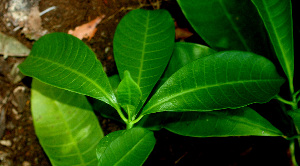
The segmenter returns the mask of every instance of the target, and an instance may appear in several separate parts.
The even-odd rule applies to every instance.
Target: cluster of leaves
[[[293,44],[291,10],[291,1],[262,0],[245,1],[241,3],[236,0],[187,1],[183,0],[178,0],[181,9],[197,33],[208,43],[210,47],[192,43],[174,43],[175,31],[173,19],[166,10],[156,10],[152,11],[140,9],[129,12],[120,22],[116,30],[113,43],[114,55],[119,75],[107,77],[100,63],[91,49],[78,39],[70,35],[62,33],[55,33],[44,36],[36,42],[28,58],[19,67],[24,74],[35,78],[32,85],[32,111],[36,132],[43,147],[53,164],[58,165],[70,165],[74,164],[97,165],[141,165],[151,152],[155,144],[153,130],[164,128],[172,132],[186,136],[205,137],[244,136],[248,135],[265,136],[281,136],[285,135],[267,120],[247,105],[255,103],[265,103],[277,96],[284,81],[272,61],[260,55],[265,54],[264,34],[261,26],[265,26],[269,35],[279,61],[288,79],[290,91],[294,100],[288,101],[278,97],[282,101],[291,105],[293,109],[297,109],[297,100],[293,85]],[[104,137],[91,107],[83,95],[93,97],[96,101],[94,108],[100,109],[101,115],[120,120],[126,124],[127,129],[111,133]],[[249,22],[249,18],[256,18],[255,23]],[[297,113],[293,112],[292,117],[299,117]],[[260,16],[264,24],[259,24]]]

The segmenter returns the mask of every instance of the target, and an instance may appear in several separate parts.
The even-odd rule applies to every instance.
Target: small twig
[[[178,162],[188,154],[188,152],[184,152],[186,153],[184,154],[178,159],[174,162],[175,165],[179,163]]]
[[[294,105],[294,102],[290,101],[284,99],[278,95],[276,95],[275,98],[276,99],[282,102],[283,103],[290,105]]]
[[[51,6],[53,7],[50,7],[41,12],[40,11],[40,16],[41,16],[47,13],[48,12],[52,11],[52,10],[56,9],[56,6]]]

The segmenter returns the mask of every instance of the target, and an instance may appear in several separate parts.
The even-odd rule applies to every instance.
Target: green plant
[[[107,77],[95,55],[85,44],[75,37],[62,33],[54,33],[45,36],[35,43],[29,56],[19,67],[24,74],[38,79],[50,85],[44,84],[34,79],[32,86],[32,108],[34,123],[40,142],[54,165],[59,161],[64,162],[59,165],[70,165],[75,162],[64,146],[75,145],[75,152],[81,156],[77,163],[88,165],[88,161],[94,160],[97,153],[98,165],[142,165],[152,150],[155,144],[153,130],[164,128],[170,131],[184,136],[205,137],[244,136],[252,135],[259,136],[282,136],[289,138],[298,134],[291,128],[289,133],[280,130],[253,109],[247,106],[254,103],[266,103],[273,99],[277,99],[287,105],[283,105],[279,112],[282,117],[278,121],[284,121],[288,112],[296,123],[291,120],[287,122],[299,126],[299,113],[297,106],[299,99],[298,92],[294,93],[293,76],[293,41],[291,11],[291,1],[263,0],[253,0],[254,5],[250,2],[218,0],[206,1],[188,1],[178,0],[179,5],[188,20],[196,31],[211,47],[190,43],[174,43],[175,34],[173,21],[169,13],[164,10],[156,10],[152,11],[140,9],[129,12],[120,22],[116,30],[113,43],[115,60],[118,68],[119,76]],[[74,119],[68,107],[83,108],[79,104],[79,98],[86,103],[83,94],[96,99],[93,107],[99,109],[102,115],[123,121],[128,129],[110,133],[102,139],[102,131],[94,120],[87,124],[78,120],[67,125],[71,127],[78,122],[83,129],[71,128],[66,137],[56,137],[55,141],[48,137],[49,131],[42,127],[49,126],[59,134],[64,133],[66,129],[57,124],[51,125],[45,125],[57,121],[56,116],[66,111],[71,118],[63,114],[63,118]],[[277,57],[287,77],[288,85],[284,84],[284,78],[277,73],[276,65],[266,57],[272,59],[273,51],[269,50],[263,33],[263,25],[265,26],[269,35]],[[287,101],[278,95],[283,84],[290,89],[291,101]],[[45,113],[38,110],[52,110],[62,108],[60,112]],[[83,135],[91,140],[75,142]],[[93,154],[88,154],[83,149],[90,146]],[[76,92],[76,101],[71,101],[72,92]],[[254,18],[255,25],[247,19],[249,15]],[[84,110],[90,110],[88,104],[84,104]],[[61,120],[65,126],[68,120]],[[85,136],[84,133],[97,134]],[[294,145],[294,139],[291,139],[291,145]],[[39,119],[44,116],[50,119]],[[97,148],[86,143],[94,145],[98,144]],[[98,128],[92,132],[90,128]],[[261,16],[264,24],[259,21]],[[295,155],[292,162],[296,163]],[[249,32],[258,35],[253,36]]]

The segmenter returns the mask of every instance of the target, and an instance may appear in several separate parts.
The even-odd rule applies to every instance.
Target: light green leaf
[[[198,34],[213,48],[219,51],[222,50],[238,50],[251,51],[257,53],[261,53],[265,48],[266,43],[263,39],[263,32],[259,20],[259,16],[255,10],[254,5],[250,1],[230,0],[177,0],[178,3],[185,16],[189,22]]]
[[[100,62],[96,57],[92,50],[76,37],[62,33],[51,33],[53,34],[46,35],[41,38],[35,43],[29,56],[19,67],[23,74],[36,78],[44,82],[57,87],[93,97],[109,104],[117,109],[118,108],[117,101],[107,77]]]
[[[59,166],[74,165],[89,165],[93,166],[97,164],[96,149],[98,143],[104,136],[99,124],[98,120],[94,113],[85,96],[74,93],[53,87],[54,86],[47,85],[33,78],[32,88],[31,107],[35,131],[40,143],[53,165]]]
[[[290,83],[293,84],[294,66],[294,54],[293,31],[293,26],[292,13],[291,0],[252,0],[256,7],[262,19],[269,34],[272,43],[279,61]]]
[[[251,108],[245,107],[240,109],[230,110],[222,110],[206,112],[194,112],[174,113],[171,117],[173,116],[174,118],[170,120],[167,120],[167,122],[164,126],[166,129],[177,134],[186,136],[201,137],[217,137],[240,136],[283,136],[283,134],[268,121]]]
[[[267,59],[261,56],[249,52],[235,51],[227,51],[225,52],[220,52],[194,61],[185,66],[172,75],[158,90],[143,109],[142,114],[143,115],[156,112],[169,111],[178,111],[182,112],[187,111],[208,111],[229,108],[236,108],[253,103],[262,103],[267,102],[273,98],[279,91],[284,79],[277,74],[275,66]]]
[[[121,106],[127,113],[129,117],[129,119],[134,118],[137,112],[137,108],[139,104],[141,99],[142,93],[139,87],[135,81],[131,78],[129,71],[125,70],[123,79],[120,83],[117,89],[117,97],[118,101]]]
[[[148,10],[138,9],[130,12],[124,16],[118,25],[114,36],[113,45],[114,56],[121,79],[125,70],[129,71],[133,79],[139,86],[142,92],[142,102],[144,102],[154,86],[161,76],[169,60],[172,53],[175,39],[175,30],[174,23],[170,14],[165,10],[156,10],[152,11]]]
[[[97,154],[99,162],[98,161],[98,166],[130,166],[128,165],[137,166],[142,165],[146,159],[153,149],[156,141],[153,132],[143,128],[136,127],[128,130],[124,130],[111,133],[106,136],[102,139],[98,145],[97,150]]]

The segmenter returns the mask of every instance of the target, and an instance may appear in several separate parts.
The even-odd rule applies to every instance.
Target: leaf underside
[[[53,165],[61,166],[72,165],[89,165],[93,166],[97,164],[96,149],[98,143],[104,136],[97,118],[87,100],[85,96],[60,89],[54,87],[43,83],[33,78],[32,88],[31,107],[35,131],[40,143]]]

